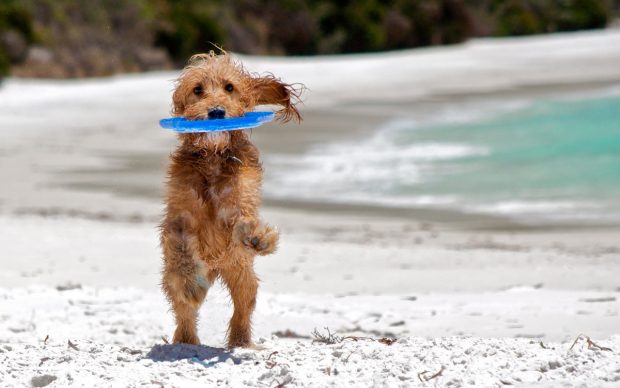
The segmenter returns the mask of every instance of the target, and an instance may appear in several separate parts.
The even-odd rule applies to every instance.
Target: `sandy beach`
[[[200,385],[267,386],[614,386],[620,381],[620,225],[609,221],[585,224],[575,221],[547,224],[517,220],[501,214],[477,214],[436,207],[397,207],[331,203],[266,196],[262,216],[282,230],[280,250],[272,256],[257,259],[256,267],[261,280],[254,335],[264,350],[223,350],[226,322],[231,312],[227,294],[218,286],[211,290],[198,328],[204,347],[166,345],[174,322],[159,288],[160,254],[157,227],[162,210],[162,192],[167,158],[177,139],[157,126],[157,119],[167,116],[173,71],[84,81],[44,81],[9,79],[0,90],[0,245],[4,248],[0,258],[0,378],[8,386],[118,386],[196,386]],[[396,112],[420,118],[451,113],[445,106],[472,106],[492,110],[539,95],[583,95],[620,86],[620,50],[620,30],[592,32],[506,40],[478,39],[461,46],[339,58],[293,59],[243,57],[246,67],[305,83],[310,88],[303,110],[304,124],[282,127],[272,124],[254,130],[252,136],[263,154],[267,179],[274,155],[302,155],[325,144],[367,138]],[[326,333],[327,328],[337,336],[329,345],[314,341],[313,330]],[[583,338],[571,349],[572,342],[583,332],[595,345]],[[368,80],[370,70],[386,77]],[[389,345],[379,339],[397,339]]]

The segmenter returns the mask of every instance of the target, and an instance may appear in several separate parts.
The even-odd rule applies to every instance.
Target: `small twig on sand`
[[[349,355],[343,360],[344,363],[348,362],[348,361],[351,356],[352,355],[356,352],[355,351],[351,351]]]
[[[272,369],[276,366],[279,364],[274,360],[271,360],[271,358],[277,354],[278,354],[278,351],[273,351],[265,360],[265,367],[268,369]]]
[[[588,349],[592,349],[604,351],[612,351],[612,349],[607,347],[603,347],[593,342],[590,337],[584,334],[579,334],[569,349],[568,348],[567,354],[572,350],[579,340],[579,339],[583,339],[586,340],[587,346]]]
[[[73,343],[69,340],[68,341],[68,346],[73,349],[77,351],[79,351],[79,348]]]
[[[368,340],[381,343],[387,345],[391,345],[397,341],[397,339],[395,339],[384,337],[377,339],[372,337],[362,336],[346,336],[341,338],[343,339],[341,340],[347,340],[347,339],[355,341],[364,340]]]
[[[369,337],[359,336],[344,336],[346,337],[341,337],[341,340],[352,340],[356,342],[360,340],[371,340],[373,339]]]
[[[151,384],[157,385],[163,388],[165,387],[163,383],[159,381],[155,380],[150,380]]]
[[[544,341],[539,341],[539,344],[541,348],[545,349],[549,349],[550,348],[546,347],[544,343],[542,342]]]
[[[165,344],[169,344],[169,342],[166,336],[161,336],[161,338]]]
[[[391,338],[383,337],[376,341],[378,342],[389,346],[396,342],[398,340],[395,338]]]
[[[441,366],[440,370],[433,374],[429,376],[426,375],[432,372],[426,370],[417,374],[418,378],[423,383],[439,377],[442,376],[443,372],[446,368],[443,366]]]
[[[45,340],[44,338],[43,344],[46,345],[48,340],[49,340],[49,335],[50,334],[46,335]]]
[[[290,382],[290,380],[285,380],[281,382],[279,380],[275,379],[271,382],[273,383],[277,383],[278,384],[273,387],[276,388],[282,388]]]
[[[50,357],[44,357],[40,359],[39,367],[40,367],[44,364],[43,363],[51,359]]]

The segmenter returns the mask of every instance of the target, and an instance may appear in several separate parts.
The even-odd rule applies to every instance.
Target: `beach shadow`
[[[186,359],[206,367],[210,367],[222,362],[230,360],[235,364],[240,364],[242,359],[233,355],[230,351],[222,348],[217,348],[200,345],[180,344],[158,344],[153,346],[149,352],[144,358],[152,360],[156,362],[172,362]]]

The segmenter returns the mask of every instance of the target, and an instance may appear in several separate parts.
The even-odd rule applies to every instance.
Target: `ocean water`
[[[535,99],[516,108],[473,112],[468,107],[443,119],[418,120],[414,117],[396,118],[369,137],[350,142],[317,146],[304,155],[277,155],[267,160],[270,166],[265,188],[267,197],[341,203],[369,204],[396,207],[430,207],[454,209],[474,213],[499,214],[522,220],[609,222],[620,222],[620,94],[608,93],[603,95],[578,98]]]

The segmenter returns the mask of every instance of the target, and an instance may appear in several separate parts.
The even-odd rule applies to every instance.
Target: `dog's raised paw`
[[[279,237],[279,233],[268,225],[254,221],[247,221],[237,224],[235,231],[235,236],[238,242],[239,242],[246,247],[251,249],[260,255],[266,255],[272,253],[276,250]]]
[[[266,255],[272,253],[276,250],[279,238],[279,233],[271,227],[267,225],[262,224],[255,230],[251,239],[250,238],[250,243],[254,250],[260,255]]]

